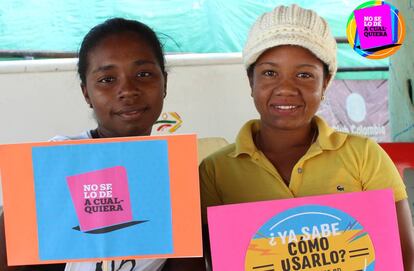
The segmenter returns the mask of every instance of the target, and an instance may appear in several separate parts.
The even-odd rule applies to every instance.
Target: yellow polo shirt
[[[283,199],[315,195],[340,193],[390,188],[394,191],[395,202],[407,198],[405,186],[394,164],[382,148],[369,138],[338,132],[333,129],[320,117],[315,118],[319,134],[317,139],[302,158],[297,162],[293,169],[289,186],[287,186],[275,168],[262,152],[256,148],[252,137],[260,128],[260,120],[251,120],[242,127],[234,143],[207,157],[200,165],[201,201],[203,216],[203,220],[206,221],[206,207],[225,204],[277,199]]]

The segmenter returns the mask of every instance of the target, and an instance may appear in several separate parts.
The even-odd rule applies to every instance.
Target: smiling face
[[[312,119],[318,109],[322,95],[328,83],[329,76],[324,76],[324,64],[308,50],[299,46],[284,45],[271,48],[266,51],[259,57],[254,65],[253,72],[250,74],[249,79],[252,90],[252,95],[256,107],[261,117],[262,124],[275,129],[290,130],[299,129],[310,125]]]
[[[163,73],[151,47],[134,32],[125,32],[113,34],[103,39],[87,54],[88,66],[86,73],[86,84],[81,86],[85,99],[93,108],[98,124],[98,133],[103,137],[136,136],[147,135],[151,133],[152,126],[159,116],[161,112],[166,89],[166,74]]]

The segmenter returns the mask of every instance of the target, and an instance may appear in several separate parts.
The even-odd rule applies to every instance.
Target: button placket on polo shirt
[[[298,192],[305,178],[305,173],[307,174],[310,169],[305,167],[306,162],[309,160],[322,153],[322,150],[318,143],[314,143],[301,159],[300,159],[294,167],[292,171],[292,174],[289,186],[289,188],[295,196]],[[317,170],[321,170],[319,169],[314,169]]]
[[[288,186],[285,183],[280,175],[276,169],[266,156],[260,151],[256,151],[251,156],[253,160],[257,165],[261,167],[269,173],[275,178],[275,182],[279,182],[277,183],[286,190],[286,192],[293,196],[292,192]]]
[[[294,195],[296,196],[300,186],[302,183],[302,181],[304,173],[304,165],[303,156],[294,167],[292,171],[291,178],[289,185],[289,188]]]

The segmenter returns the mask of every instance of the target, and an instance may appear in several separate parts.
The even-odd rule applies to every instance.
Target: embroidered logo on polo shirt
[[[344,186],[338,185],[336,189],[337,189],[338,192],[344,192],[345,190]]]

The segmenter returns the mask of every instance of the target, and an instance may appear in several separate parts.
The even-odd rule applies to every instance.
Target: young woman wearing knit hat
[[[272,11],[261,16],[252,27],[243,51],[243,59],[251,88],[251,94],[261,120],[251,120],[242,127],[235,142],[205,159],[200,167],[201,195],[204,222],[206,222],[206,207],[215,205],[277,199],[293,198],[314,195],[361,191],[391,188],[395,197],[405,270],[413,271],[414,243],[412,221],[405,187],[401,178],[393,163],[384,151],[370,139],[335,131],[321,118],[315,115],[328,87],[337,70],[336,43],[325,20],[312,11],[304,9],[296,5],[277,7]]]

